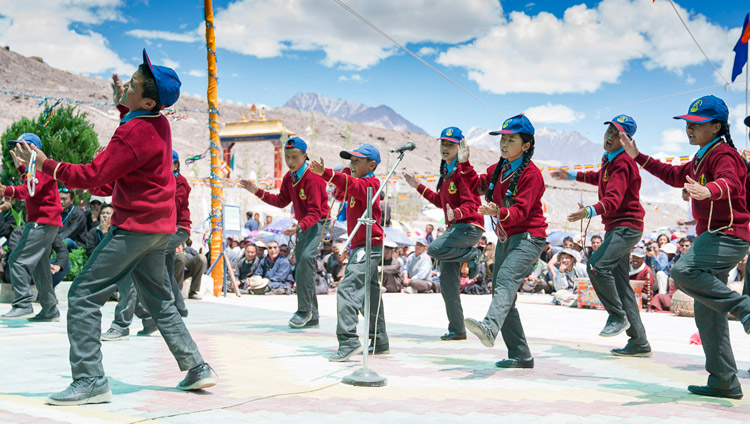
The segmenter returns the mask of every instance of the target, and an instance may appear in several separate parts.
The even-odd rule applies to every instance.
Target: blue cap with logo
[[[533,135],[535,131],[533,126],[527,117],[523,114],[519,114],[508,119],[504,122],[501,129],[493,131],[488,134],[493,135],[510,134],[523,133]]]
[[[454,143],[460,143],[464,138],[462,132],[459,128],[455,127],[446,127],[441,133],[439,140],[445,140],[450,141]]]
[[[727,122],[729,118],[729,113],[728,108],[723,100],[713,95],[710,95],[699,98],[692,103],[687,114],[673,117],[676,119],[682,119],[689,122],[696,123],[700,123],[709,122],[714,120]]]
[[[146,64],[151,71],[155,79],[161,105],[162,109],[173,105],[179,99],[180,93],[181,82],[175,71],[173,69],[161,66],[152,65],[145,48],[143,50],[143,63]]]
[[[340,151],[340,157],[344,159],[349,159],[353,156],[364,158],[375,161],[378,166],[381,161],[379,152],[377,148],[370,144],[365,143],[361,145],[356,149],[351,151]]]
[[[14,140],[8,140],[7,143],[9,145],[16,143],[26,143],[31,144],[35,146],[39,149],[42,149],[42,143],[40,139],[36,134],[32,133],[23,133],[18,139]]]
[[[604,122],[605,125],[611,124],[620,132],[626,133],[631,139],[635,133],[637,129],[637,125],[635,121],[632,117],[622,114],[617,116],[616,116],[609,121]]]
[[[286,142],[284,146],[285,149],[291,149],[295,148],[301,150],[301,151],[306,153],[307,149],[307,145],[305,141],[298,137],[290,137]]]
[[[179,161],[179,156],[175,149],[174,151],[173,149],[172,154],[172,162]]]

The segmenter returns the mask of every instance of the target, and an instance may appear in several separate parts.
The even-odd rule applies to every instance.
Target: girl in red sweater
[[[408,184],[417,189],[418,193],[436,206],[443,209],[447,230],[439,237],[429,244],[428,255],[440,262],[440,277],[441,293],[443,297],[449,322],[448,333],[440,337],[443,340],[462,340],[466,339],[463,311],[460,299],[460,268],[463,263],[469,263],[469,279],[477,278],[480,252],[475,246],[479,242],[484,231],[483,218],[477,211],[482,202],[475,190],[471,190],[469,183],[458,170],[458,146],[464,139],[461,130],[455,127],[448,127],[442,131],[440,149],[441,156],[440,177],[436,187],[436,192],[419,183],[413,175],[408,173],[404,175]]]
[[[489,133],[493,135],[501,135],[501,161],[488,168],[486,174],[478,176],[469,162],[469,150],[463,142],[459,150],[459,172],[471,183],[473,190],[486,191],[485,198],[488,203],[479,208],[479,214],[493,216],[498,236],[492,285],[493,293],[491,305],[482,323],[470,318],[465,320],[466,328],[477,336],[485,346],[492,347],[499,331],[507,347],[509,359],[496,362],[496,366],[502,368],[533,368],[534,361],[528,346],[515,303],[517,294],[524,278],[530,274],[533,264],[540,256],[545,246],[547,224],[543,214],[541,198],[545,190],[544,181],[540,170],[531,160],[534,150],[534,127],[524,115],[517,115],[505,121],[501,129]]]
[[[749,214],[746,207],[745,190],[747,166],[732,142],[729,130],[727,105],[716,96],[705,96],[691,103],[687,114],[674,117],[686,121],[686,131],[690,144],[699,148],[692,160],[685,164],[674,166],[660,162],[640,152],[633,141],[621,133],[620,138],[627,154],[645,169],[671,186],[685,188],[691,197],[693,214],[697,222],[696,231],[698,235],[691,247],[672,267],[671,274],[677,288],[694,298],[695,321],[699,330],[706,359],[705,366],[710,375],[706,386],[689,385],[688,390],[694,394],[738,399],[742,397],[741,385],[736,375],[737,369],[730,343],[727,316],[728,311],[740,318],[746,332],[750,333],[750,296],[737,294],[726,286],[728,273],[747,253],[750,246]]]

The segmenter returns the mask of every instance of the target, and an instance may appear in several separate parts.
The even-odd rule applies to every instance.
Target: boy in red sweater
[[[1,320],[11,320],[27,318],[31,321],[42,322],[59,321],[59,316],[49,260],[53,241],[62,225],[61,216],[62,208],[56,181],[50,177],[39,172],[36,173],[36,183],[33,195],[29,192],[27,181],[27,167],[14,157],[14,162],[23,177],[23,183],[18,186],[0,186],[3,196],[25,201],[28,221],[24,228],[23,235],[8,259],[10,279],[15,297],[10,311],[0,316]],[[41,150],[42,144],[39,137],[32,133],[24,133],[16,140],[7,141],[9,146],[29,143]],[[42,309],[37,315],[33,317],[32,297],[30,286],[32,279],[37,288]]]
[[[569,215],[567,220],[574,222],[601,214],[606,231],[603,243],[591,256],[587,264],[588,274],[596,293],[609,315],[606,325],[600,333],[601,337],[614,337],[625,331],[630,338],[625,347],[610,350],[615,356],[651,357],[651,350],[629,280],[629,259],[633,248],[642,238],[645,212],[639,201],[641,179],[637,165],[634,160],[625,153],[620,134],[631,140],[637,129],[636,122],[628,115],[619,115],[603,124],[608,125],[604,138],[604,154],[601,167],[598,171],[578,172],[559,170],[554,175],[559,179],[575,180],[598,186],[599,202],[589,207],[579,203],[579,210]]]
[[[175,179],[171,172],[172,144],[169,120],[158,111],[177,102],[180,82],[175,72],[167,67],[152,66],[144,48],[144,62],[133,75],[120,102],[130,109],[104,151],[89,164],[79,165],[59,162],[49,159],[39,149],[34,149],[43,172],[69,187],[91,189],[113,183],[112,201],[115,211],[111,219],[112,228],[96,249],[74,282],[69,292],[68,331],[73,382],[66,390],[49,396],[48,403],[55,405],[72,405],[107,402],[112,397],[102,364],[100,333],[101,325],[101,308],[124,278],[131,275],[142,302],[151,315],[182,371],[188,370],[187,376],[176,386],[182,390],[193,390],[215,385],[210,368],[203,360],[173,302],[171,290],[164,280],[164,252],[171,236],[176,231],[175,194]],[[25,147],[22,160],[28,161],[32,149]]]
[[[389,343],[386,331],[382,301],[378,301],[381,294],[378,282],[377,268],[381,261],[383,238],[383,230],[380,224],[382,214],[378,201],[372,205],[372,218],[375,222],[372,226],[370,270],[366,270],[366,228],[362,225],[354,235],[351,242],[349,260],[345,270],[345,276],[337,289],[337,335],[339,346],[338,351],[327,359],[333,362],[345,361],[363,350],[357,334],[358,312],[363,310],[365,289],[369,287],[371,296],[370,321],[370,348],[374,354],[384,354],[389,352]],[[373,197],[380,185],[379,179],[374,176],[374,171],[380,162],[380,155],[378,149],[369,144],[363,144],[353,151],[340,151],[340,157],[351,161],[348,169],[352,174],[335,172],[325,167],[322,159],[311,162],[310,171],[321,176],[324,180],[335,185],[338,191],[337,199],[347,202],[347,232],[351,234],[359,219],[367,209],[367,188],[372,187]]]
[[[258,188],[252,181],[242,180],[242,186],[266,203],[282,209],[292,202],[295,217],[297,223],[282,233],[288,236],[297,235],[295,277],[298,307],[296,312],[289,321],[290,328],[310,328],[319,326],[319,316],[315,285],[315,260],[320,251],[321,237],[329,211],[326,192],[326,183],[320,176],[309,171],[307,151],[307,144],[298,137],[292,137],[284,144],[285,161],[289,169],[283,179],[279,194],[272,194]]]

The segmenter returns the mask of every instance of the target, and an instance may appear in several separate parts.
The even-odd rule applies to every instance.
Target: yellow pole
[[[217,81],[217,72],[215,50],[214,18],[212,7],[212,0],[204,0],[204,12],[205,16],[208,71],[208,85],[207,94],[209,113],[209,118],[211,169],[210,175],[211,195],[211,222],[212,234],[210,243],[211,249],[211,263],[213,263],[222,250],[223,233],[222,228],[223,206],[223,183],[218,176],[221,160],[221,153],[219,135]],[[211,272],[214,283],[213,293],[216,297],[222,293],[224,274],[224,259],[221,258]]]

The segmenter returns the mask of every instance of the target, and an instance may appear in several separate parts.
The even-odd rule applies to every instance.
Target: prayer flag
[[[741,35],[734,48],[735,56],[731,81],[734,82],[737,77],[742,73],[743,68],[747,62],[748,58],[748,41],[750,41],[750,27],[749,23],[750,17],[750,13],[746,15],[742,29]]]

